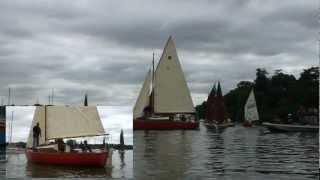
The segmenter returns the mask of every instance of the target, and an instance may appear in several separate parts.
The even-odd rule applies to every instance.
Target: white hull
[[[315,125],[301,125],[283,124],[265,123],[263,123],[263,126],[267,127],[269,130],[274,131],[292,132],[318,132],[319,130],[319,126]]]

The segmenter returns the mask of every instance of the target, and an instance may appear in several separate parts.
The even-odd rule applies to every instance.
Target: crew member
[[[33,146],[34,150],[38,145],[39,147],[39,136],[41,136],[41,130],[39,126],[39,123],[37,123],[36,126],[33,127]]]

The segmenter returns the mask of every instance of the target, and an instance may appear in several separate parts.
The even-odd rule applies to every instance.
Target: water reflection
[[[9,153],[7,163],[0,164],[0,171],[5,173],[1,177],[5,176],[9,178],[24,178],[28,177],[37,178],[42,178],[44,177],[53,178],[106,178],[110,179],[117,178],[133,178],[133,155],[132,150],[121,152],[115,150],[112,156],[112,165],[108,165],[103,168],[82,167],[70,166],[64,166],[42,165],[28,163],[25,156],[24,152],[14,153]]]
[[[200,130],[196,131],[134,131],[134,142],[135,146],[134,153],[134,166],[136,179],[150,179],[155,178],[160,179],[164,178],[169,179],[210,179],[214,178],[221,179],[312,179],[319,177],[318,166],[319,160],[318,134],[298,133],[282,133],[272,134],[267,132],[263,127],[247,128],[239,126],[228,128],[221,132],[205,128],[201,123]]]

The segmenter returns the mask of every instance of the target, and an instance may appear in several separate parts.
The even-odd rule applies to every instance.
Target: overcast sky
[[[318,64],[317,55],[317,11],[319,6],[316,0],[270,0],[266,1],[248,0],[230,0],[222,1],[208,0],[186,1],[182,0],[152,1],[148,0],[112,1],[83,0],[71,1],[55,0],[49,1],[45,0],[33,1],[1,0],[0,8],[0,101],[7,102],[8,87],[12,87],[13,103],[22,104],[47,103],[49,94],[53,87],[55,96],[54,100],[55,104],[80,104],[83,100],[83,94],[88,91],[90,104],[133,106],[145,75],[151,65],[153,50],[158,61],[165,43],[170,34],[174,38],[181,63],[195,104],[199,104],[205,99],[214,81],[221,80],[224,93],[235,87],[240,80],[253,80],[255,76],[255,68],[264,67],[271,73],[276,69],[282,69],[287,73],[292,73],[297,75],[304,69]]]
[[[105,130],[105,132],[109,134],[109,143],[119,144],[120,140],[120,135],[121,129],[123,129],[124,135],[125,144],[133,144],[132,116],[130,112],[132,107],[118,106],[99,106],[98,111]],[[6,106],[6,141],[9,142],[11,141],[11,123],[12,125],[12,142],[17,142],[21,141],[26,142],[29,134],[29,132],[34,114],[35,106]],[[102,143],[102,138],[89,138],[90,142]],[[11,115],[13,111],[13,116]]]

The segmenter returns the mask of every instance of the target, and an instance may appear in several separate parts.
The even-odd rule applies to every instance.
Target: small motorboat
[[[317,125],[308,125],[290,124],[281,124],[265,122],[265,123],[261,124],[266,127],[271,131],[276,132],[319,132],[319,126]]]

